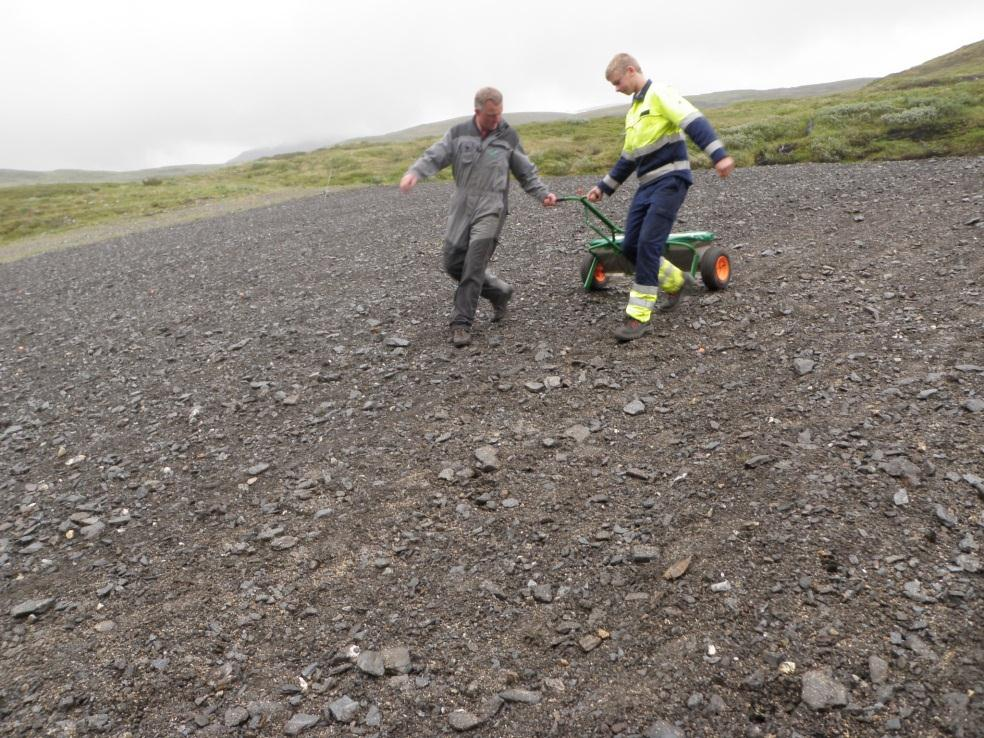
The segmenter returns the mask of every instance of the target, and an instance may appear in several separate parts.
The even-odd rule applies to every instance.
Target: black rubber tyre
[[[700,260],[700,270],[702,279],[706,287],[713,291],[725,289],[730,281],[732,272],[730,258],[726,251],[720,246],[709,246],[702,254]]]

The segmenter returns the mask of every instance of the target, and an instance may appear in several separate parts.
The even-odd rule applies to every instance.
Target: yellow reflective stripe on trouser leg
[[[683,289],[685,281],[684,272],[664,257],[661,260],[658,276],[659,287],[665,292],[669,294],[674,294]]]
[[[658,291],[656,287],[634,284],[630,290],[628,303],[625,311],[628,316],[642,323],[648,323],[658,298]]]

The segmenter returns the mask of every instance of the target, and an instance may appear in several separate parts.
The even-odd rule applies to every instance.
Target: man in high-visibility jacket
[[[661,290],[665,297],[659,308],[668,309],[675,306],[690,276],[662,257],[666,241],[692,180],[684,132],[709,156],[719,176],[727,177],[736,167],[708,120],[688,101],[667,85],[658,84],[644,76],[636,58],[623,53],[615,56],[607,67],[606,78],[620,93],[633,96],[625,121],[625,140],[622,154],[607,176],[589,191],[587,198],[596,203],[605,195],[611,195],[635,170],[638,178],[638,187],[627,216],[622,247],[625,254],[635,265],[635,283],[631,286],[625,320],[613,333],[619,341],[630,341],[647,334]]]

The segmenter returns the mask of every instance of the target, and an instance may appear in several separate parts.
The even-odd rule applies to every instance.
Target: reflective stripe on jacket
[[[635,97],[625,117],[625,140],[621,158],[598,185],[607,194],[611,194],[636,170],[640,186],[674,173],[692,183],[689,159],[684,132],[716,163],[728,154],[708,121],[694,106],[671,87],[649,81]]]

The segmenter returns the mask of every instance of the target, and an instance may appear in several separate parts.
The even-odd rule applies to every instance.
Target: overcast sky
[[[44,170],[64,168],[125,170],[179,164],[225,162],[244,150],[290,143],[378,134],[470,113],[474,90],[483,85],[499,86],[505,96],[505,111],[573,111],[625,102],[604,79],[605,64],[618,50],[635,54],[648,75],[671,84],[685,94],[749,88],[762,89],[888,75],[984,38],[983,0],[856,0],[801,4],[787,0],[707,0],[692,3],[499,0],[495,3],[433,0],[276,0],[173,0],[151,3],[138,0],[0,0],[0,168]]]

